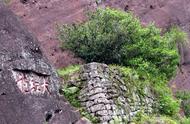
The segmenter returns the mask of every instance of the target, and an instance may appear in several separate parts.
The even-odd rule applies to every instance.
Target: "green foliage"
[[[175,73],[177,65],[179,62],[179,57],[177,49],[176,44],[183,43],[187,42],[187,38],[186,34],[176,27],[171,28],[170,31],[165,33],[162,36],[160,30],[151,24],[146,27],[141,26],[140,21],[136,18],[131,13],[127,13],[107,8],[108,9],[99,9],[95,12],[88,15],[89,19],[88,21],[81,24],[63,25],[63,27],[59,28],[60,32],[60,38],[63,42],[63,48],[69,49],[75,52],[75,54],[82,58],[88,62],[94,61],[109,64],[116,64],[121,65],[126,67],[119,67],[121,72],[123,72],[125,81],[130,88],[137,87],[139,93],[143,95],[143,88],[148,85],[151,86],[152,90],[157,98],[159,104],[158,106],[158,110],[160,114],[170,116],[174,116],[179,110],[179,102],[173,98],[171,91],[166,84],[168,81]],[[60,69],[58,72],[62,75],[67,75],[75,69],[75,67],[68,71],[64,70],[63,73]]]
[[[94,124],[99,123],[99,119],[97,117],[93,116],[90,114],[83,108],[82,107],[78,98],[79,92],[80,94],[80,89],[78,87],[72,86],[67,86],[65,85],[60,91],[60,93],[64,95],[67,100],[68,100],[70,104],[78,109],[79,109],[80,112],[82,116],[86,117],[88,119]]]
[[[190,124],[190,118],[182,118],[179,122],[179,124]]]
[[[156,115],[148,116],[142,112],[139,112],[132,121],[134,124],[179,124],[176,120],[171,118],[167,116],[158,116]]]
[[[176,93],[176,97],[180,100],[181,100],[181,106],[184,111],[186,117],[190,117],[190,92],[188,91],[179,91]]]
[[[60,28],[60,37],[63,41],[63,48],[67,48],[73,51],[80,57],[84,59],[88,62],[94,61],[109,64],[113,64],[113,63],[132,67],[137,68],[155,75],[160,74],[166,75],[169,79],[175,72],[176,68],[179,58],[176,47],[176,42],[183,42],[185,39],[185,34],[176,28],[174,28],[169,32],[168,32],[162,36],[160,34],[160,30],[153,25],[152,24],[146,27],[142,27],[139,20],[132,15],[131,13],[127,13],[107,8],[106,10],[98,9],[96,12],[89,14],[89,20],[86,22],[81,24],[65,25]]]
[[[94,124],[99,124],[100,122],[99,118],[95,116],[93,116],[89,113],[83,108],[80,108],[79,110],[82,116],[86,117],[88,119]]]
[[[121,124],[122,123],[127,124],[128,122],[128,118],[126,117],[116,116],[112,118],[114,119],[110,121],[109,124]]]
[[[64,79],[68,79],[67,78],[70,74],[74,74],[73,73],[78,71],[80,69],[80,65],[73,65],[63,68],[57,70],[58,74],[59,74],[59,76],[63,77]]]
[[[74,87],[64,86],[60,91],[60,93],[64,95],[67,100],[71,103],[71,105],[77,108],[81,107],[80,102],[78,99],[78,95],[80,91],[80,89],[76,87],[72,86]]]
[[[180,91],[176,92],[176,96],[175,94],[176,98],[177,98],[181,100],[186,100],[190,99],[190,92],[186,91]]]
[[[171,91],[167,85],[167,84],[163,82],[158,82],[160,83],[156,83],[152,85],[152,88],[155,93],[156,97],[157,95],[159,105],[158,107],[159,113],[170,116],[172,116],[176,115],[179,111],[180,105],[179,101],[174,99]]]
[[[109,66],[113,69],[117,69],[122,73],[124,82],[126,83],[126,87],[130,87],[129,91],[131,92],[127,93],[126,92],[127,97],[131,96],[132,92],[134,92],[140,96],[142,97],[145,95],[144,91],[145,87],[150,87],[152,91],[157,99],[158,106],[157,104],[154,109],[160,114],[169,116],[173,116],[178,113],[180,105],[178,101],[173,98],[171,90],[169,88],[166,83],[166,80],[158,75],[157,77],[152,77],[152,76],[148,74],[146,75],[140,70],[136,70],[128,67],[124,67],[112,65],[113,66]],[[135,88],[136,90],[136,91],[134,90]]]
[[[108,66],[113,70],[118,70],[120,74],[121,73],[122,74],[122,78],[125,83],[126,88],[127,87],[131,87],[127,90],[129,91],[125,93],[126,97],[132,96],[132,95],[134,92],[140,96],[144,97],[142,96],[146,95],[144,93],[144,89],[146,86],[147,88],[149,84],[150,86],[150,81],[144,76],[139,74],[138,71],[137,71],[134,69],[127,67],[123,66],[112,65]],[[119,86],[121,84],[118,84],[118,88]]]
[[[79,109],[81,115],[85,117],[90,120],[94,124],[99,122],[99,119],[96,117],[91,115],[83,108],[82,107],[78,98],[79,93],[80,95],[80,90],[81,90],[80,88],[76,86],[72,86],[66,83],[66,84],[63,85],[62,89],[60,89],[60,94],[64,95],[64,96],[69,102],[72,106],[77,108],[78,109]],[[80,67],[80,65],[72,65],[65,68],[59,69],[57,71],[60,76],[66,81],[68,80],[68,77],[79,71]]]
[[[187,44],[188,42],[188,37],[187,33],[184,32],[178,27],[175,26],[171,28],[170,31],[165,34],[165,36],[169,43],[170,47],[176,47],[175,44],[180,43],[182,43]]]
[[[182,102],[182,107],[184,111],[186,117],[190,117],[190,100]]]

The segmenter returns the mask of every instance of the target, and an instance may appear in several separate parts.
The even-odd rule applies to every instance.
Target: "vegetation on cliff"
[[[99,9],[94,13],[89,13],[89,20],[86,22],[81,24],[65,25],[60,29],[60,37],[63,41],[63,48],[68,48],[75,52],[75,54],[82,58],[88,62],[92,62],[92,61],[105,63],[108,64],[117,64],[125,66],[129,66],[135,68],[139,68],[152,74],[157,75],[162,74],[169,78],[175,73],[176,67],[178,63],[179,57],[176,46],[176,42],[183,41],[184,34],[175,28],[161,36],[160,30],[151,24],[146,27],[142,26],[139,20],[130,13],[127,13],[107,8],[106,10]]]
[[[173,75],[174,77],[179,61],[179,56],[177,48],[177,44],[182,43],[186,40],[186,34],[176,27],[172,28],[167,32],[161,34],[161,31],[152,24],[151,24],[146,27],[141,25],[140,21],[131,13],[127,13],[107,8],[108,9],[99,9],[95,12],[89,14],[89,20],[81,24],[65,25],[60,28],[60,38],[63,42],[63,48],[69,49],[75,52],[76,55],[82,58],[88,62],[99,62],[109,64],[117,64],[118,69],[125,75],[125,80],[129,80],[129,75],[128,71],[131,70],[135,73],[138,79],[134,81],[138,84],[139,89],[144,88],[145,85],[150,86],[156,97],[158,101],[158,110],[157,114],[164,115],[172,117],[176,116],[179,110],[179,101],[174,99],[170,89],[168,88],[167,83]]]

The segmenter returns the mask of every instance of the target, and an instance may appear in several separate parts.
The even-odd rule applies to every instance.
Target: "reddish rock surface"
[[[11,0],[11,3],[9,5],[10,9],[14,11],[24,22],[28,27],[38,38],[41,44],[41,46],[51,62],[57,67],[68,66],[66,65],[72,64],[81,63],[82,61],[74,56],[71,52],[67,51],[63,51],[59,48],[60,44],[57,38],[57,33],[56,24],[63,23],[80,22],[85,20],[84,11],[87,7],[91,7],[95,6],[93,0],[27,0],[24,4],[17,0]],[[147,24],[151,22],[155,22],[156,26],[166,29],[172,25],[176,24],[183,28],[185,31],[190,32],[190,0],[107,0],[99,5],[101,6],[110,6],[116,8],[126,11],[133,11],[141,20],[143,24]],[[181,71],[179,71],[176,77],[169,83],[174,91],[177,89],[184,90],[184,89],[189,90],[190,88],[190,80],[189,76],[190,68],[190,50],[188,46],[182,47],[181,59],[182,57],[181,66]]]
[[[40,43],[44,53],[46,54],[51,63],[58,67],[66,66],[70,64],[74,64],[81,63],[81,59],[74,57],[74,55],[69,51],[62,51],[60,48],[60,43],[58,39],[57,32],[57,27],[55,27],[59,24],[66,24],[74,22],[80,22],[85,19],[84,13],[83,12],[91,3],[87,0],[35,0],[27,0],[27,1],[23,3],[18,0],[12,0],[9,6],[11,10],[15,12],[23,21],[28,27],[28,29],[36,35]]]
[[[60,86],[60,82],[55,70],[49,63],[39,47],[37,39],[27,31],[26,27],[21,23],[17,17],[0,2],[0,107],[0,124],[42,124],[46,123],[51,124],[73,124],[80,120],[80,113],[73,108],[71,106],[59,93]]]

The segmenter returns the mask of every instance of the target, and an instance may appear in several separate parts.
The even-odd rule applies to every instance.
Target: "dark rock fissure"
[[[7,94],[3,92],[2,94],[1,92],[1,95],[5,95]]]
[[[56,109],[54,112],[55,114],[60,113],[63,111],[60,109]]]
[[[29,0],[20,0],[21,3],[26,4],[27,4]]]
[[[52,112],[48,112],[44,115],[46,115],[45,119],[46,121],[47,122],[51,121],[50,120],[53,116]]]

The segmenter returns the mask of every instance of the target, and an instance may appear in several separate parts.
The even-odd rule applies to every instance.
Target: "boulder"
[[[39,47],[37,39],[32,35],[13,13],[9,10],[0,2],[0,124],[42,124],[46,123],[51,124],[73,124],[78,121],[80,117],[79,113],[74,110],[59,94],[59,79],[54,68],[50,65],[48,61],[41,51],[41,48]]]

